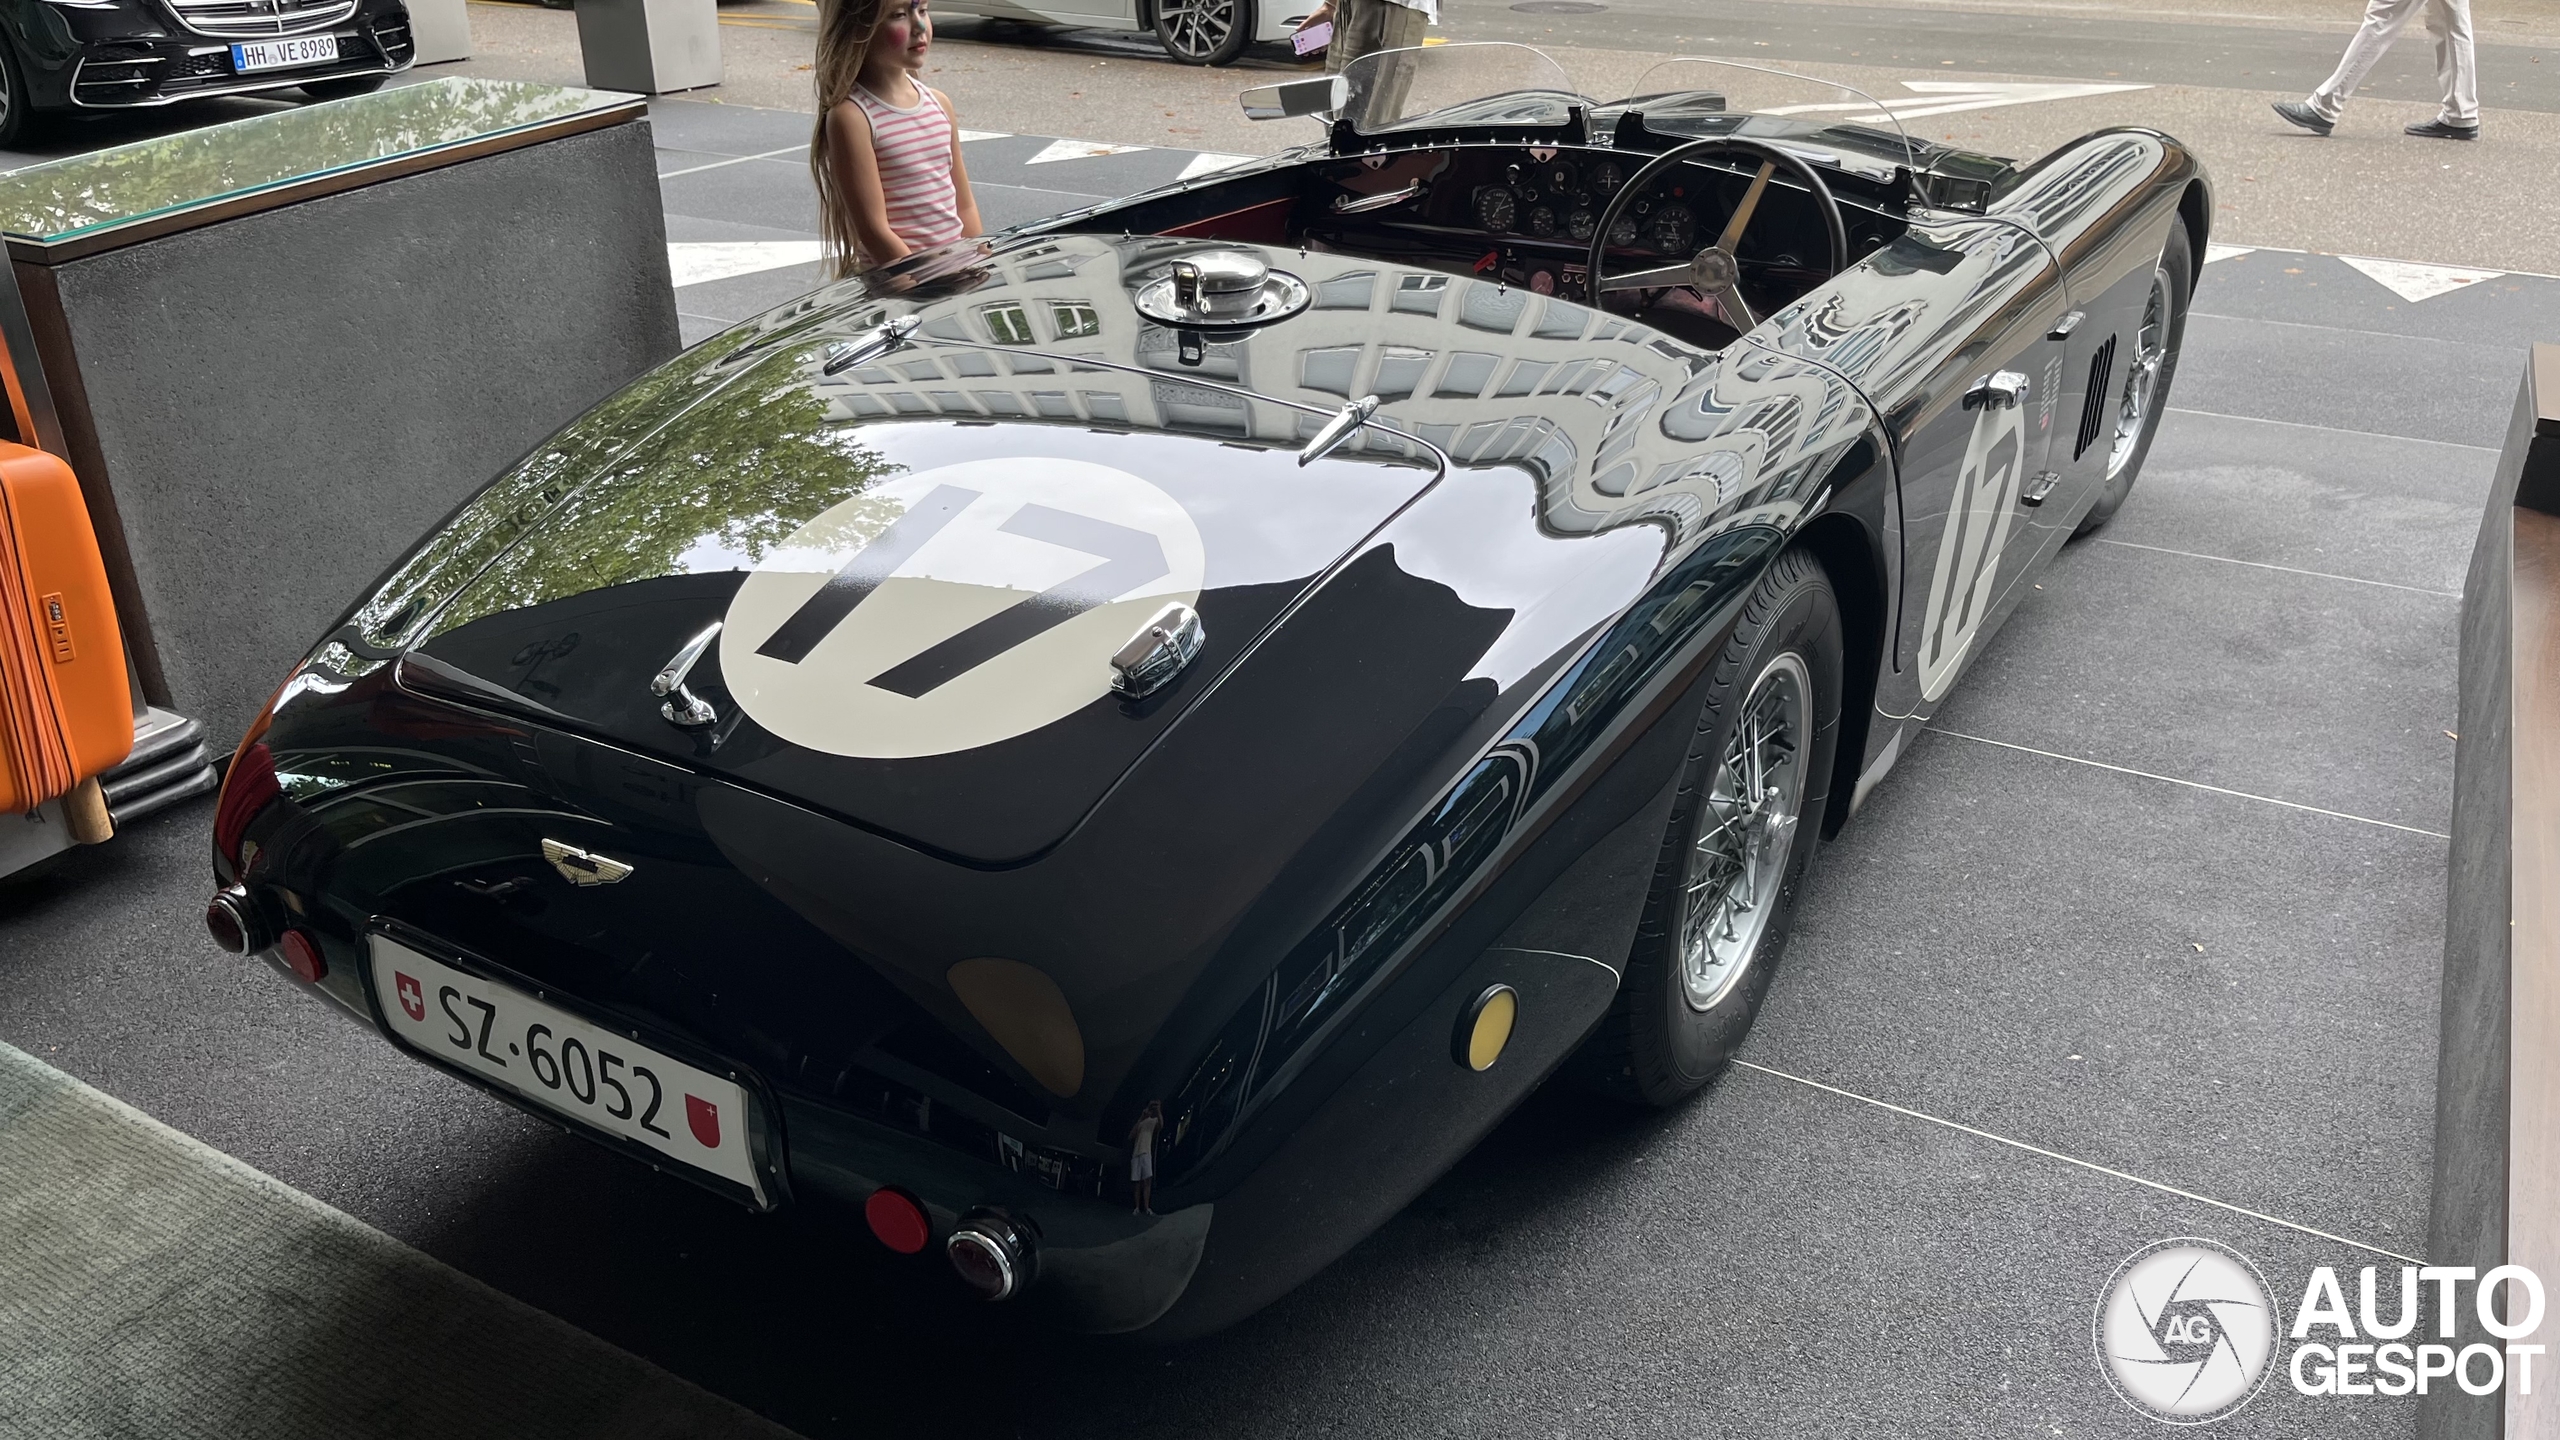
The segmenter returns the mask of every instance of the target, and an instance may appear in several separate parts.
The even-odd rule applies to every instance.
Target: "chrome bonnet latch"
[[[1297,457],[1298,466],[1304,467],[1328,455],[1345,443],[1374,417],[1381,403],[1379,396],[1369,395],[1352,401],[1331,417],[1301,449]]]
[[[1166,606],[1111,658],[1114,691],[1127,700],[1141,699],[1164,687],[1196,657],[1205,641],[1205,630],[1197,614],[1190,606],[1176,602]]]
[[[920,324],[919,316],[906,315],[884,321],[858,340],[836,342],[826,349],[821,368],[824,375],[833,376],[880,359],[904,346]]]
[[[715,622],[689,640],[650,682],[651,694],[666,698],[660,709],[662,716],[672,724],[689,729],[709,726],[717,720],[717,710],[688,689],[686,683],[690,672],[710,644],[721,632],[723,622]]]

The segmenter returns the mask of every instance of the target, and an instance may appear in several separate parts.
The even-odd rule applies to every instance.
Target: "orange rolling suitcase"
[[[122,645],[106,575],[77,480],[63,460],[44,452],[0,441],[0,815],[25,813],[47,801],[65,797],[67,827],[78,840],[104,839],[109,828],[96,777],[123,761],[133,744],[133,714]]]

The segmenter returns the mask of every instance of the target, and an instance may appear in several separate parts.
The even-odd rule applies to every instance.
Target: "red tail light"
[[[920,1202],[903,1191],[892,1188],[881,1188],[868,1197],[864,1207],[865,1218],[876,1237],[887,1247],[900,1254],[916,1254],[924,1249],[930,1238],[930,1222]]]
[[[280,953],[293,973],[306,983],[316,983],[327,974],[326,962],[316,942],[306,933],[298,929],[286,931],[279,942]]]

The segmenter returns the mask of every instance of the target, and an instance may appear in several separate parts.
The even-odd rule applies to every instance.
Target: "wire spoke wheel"
[[[2125,469],[2139,449],[2159,387],[2158,383],[2167,354],[2172,283],[2164,266],[2155,269],[2138,331],[2136,347],[2119,401],[2107,473],[2111,480]]]
[[[1696,838],[1687,857],[1679,947],[1682,984],[1690,1007],[1704,1012],[1724,1000],[1743,977],[1767,927],[1794,846],[1803,803],[1810,681],[1803,657],[1790,650],[1773,658],[1754,681],[1708,784]]]

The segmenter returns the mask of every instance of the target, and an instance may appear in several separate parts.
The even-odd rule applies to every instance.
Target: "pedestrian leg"
[[[1373,86],[1371,114],[1382,125],[1404,117],[1414,73],[1414,55],[1394,55],[1381,63],[1386,67]],[[1428,21],[1422,12],[1402,5],[1389,3],[1373,6],[1378,13],[1375,37],[1377,49],[1383,51],[1411,50],[1421,46]]]
[[[2362,82],[2389,47],[2393,39],[2424,0],[2369,0],[2367,11],[2360,28],[2350,42],[2334,74],[2308,97],[2309,108],[2323,120],[2335,124],[2345,101]]]
[[[2469,0],[2427,0],[2425,24],[2436,45],[2438,71],[2444,99],[2439,121],[2446,126],[2471,129],[2479,124],[2477,65]]]

